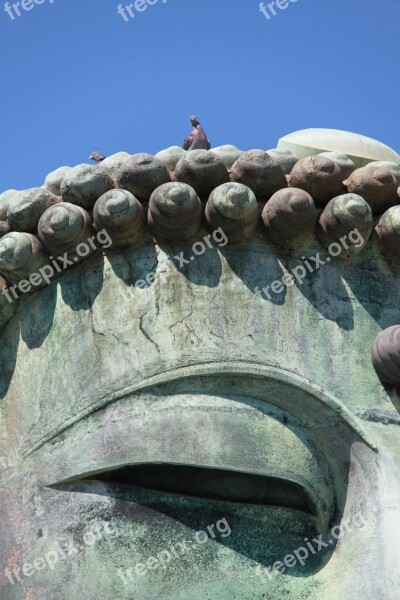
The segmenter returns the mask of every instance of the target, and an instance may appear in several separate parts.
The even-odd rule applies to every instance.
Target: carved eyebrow
[[[214,377],[224,374],[233,377],[252,377],[259,380],[272,381],[290,386],[306,393],[314,398],[314,400],[332,411],[333,415],[339,418],[344,422],[374,451],[378,453],[378,449],[356,417],[342,401],[327,393],[321,388],[310,381],[299,375],[280,367],[247,362],[216,362],[207,364],[203,363],[186,367],[175,369],[143,379],[96,401],[66,421],[59,427],[50,432],[40,440],[23,452],[24,459],[41,447],[83,419],[115,402],[140,391],[149,390],[154,387],[186,380],[195,377]]]

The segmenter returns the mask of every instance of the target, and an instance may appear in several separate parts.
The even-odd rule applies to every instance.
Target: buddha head
[[[242,152],[230,146],[187,153],[166,149],[157,156],[117,154],[93,166],[64,167],[49,175],[43,187],[0,195],[0,210],[6,206],[0,249],[1,296],[0,401],[0,597],[5,600],[75,599],[256,600],[264,598],[397,600],[400,586],[397,553],[400,528],[399,403],[396,388],[400,383],[398,330],[400,293],[398,260],[400,157],[379,143],[342,132],[310,131],[287,135],[274,150]]]

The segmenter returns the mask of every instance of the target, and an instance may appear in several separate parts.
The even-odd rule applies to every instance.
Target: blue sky
[[[354,131],[376,138],[400,152],[400,123],[399,44],[400,0],[297,0],[268,20],[259,10],[259,0],[162,0],[126,21],[117,12],[118,0],[52,0],[45,0],[12,20],[3,9],[4,0],[0,0],[0,191],[10,188],[22,189],[41,185],[47,173],[62,165],[75,165],[85,161],[93,149],[108,155],[118,151],[154,153],[171,145],[180,145],[190,129],[188,118],[192,113],[198,115],[213,145],[231,143],[243,149],[274,147],[281,136],[296,130],[311,127],[329,127]]]

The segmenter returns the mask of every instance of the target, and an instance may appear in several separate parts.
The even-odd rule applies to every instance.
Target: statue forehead
[[[11,282],[43,265],[48,252],[65,250],[63,263],[76,265],[48,287],[9,306],[3,299],[0,314],[5,327],[0,354],[4,374],[1,383],[6,421],[16,412],[23,415],[17,427],[27,453],[94,411],[115,401],[164,373],[210,365],[240,364],[246,356],[249,371],[258,366],[277,368],[311,382],[355,415],[392,409],[392,397],[380,383],[368,353],[380,329],[398,322],[398,272],[395,260],[399,216],[396,204],[382,215],[373,234],[373,214],[395,201],[399,156],[377,141],[353,134],[328,130],[312,130],[288,135],[270,154],[261,150],[243,152],[231,146],[187,152],[174,146],[155,155],[119,153],[104,160],[101,166],[63,167],[47,177],[44,187],[1,195],[14,231],[1,239],[1,268]],[[105,226],[103,242],[112,246],[104,256],[91,252],[86,263],[75,251],[93,231]],[[334,193],[339,193],[345,183],[349,189],[364,189],[368,202],[354,192],[327,199]],[[356,171],[353,159],[358,158],[368,165]],[[221,384],[229,388],[229,374],[221,377]],[[374,184],[377,196],[367,196]],[[297,150],[284,145],[296,142]],[[360,182],[354,174],[363,171]],[[94,203],[93,217],[88,213]],[[149,230],[145,229],[145,211]]]
[[[383,324],[396,321],[399,290],[396,280],[368,251],[356,260],[325,265],[307,276],[301,285],[291,287],[270,299],[256,297],[254,289],[264,287],[302,263],[300,259],[271,251],[262,240],[253,240],[245,247],[212,248],[182,272],[172,271],[162,277],[170,252],[166,247],[147,247],[128,253],[97,259],[97,264],[83,265],[28,301],[7,329],[2,360],[9,365],[10,351],[14,352],[15,373],[29,374],[29,386],[25,378],[11,377],[7,391],[7,411],[10,416],[15,411],[22,415],[18,426],[24,438],[24,450],[28,451],[92,412],[113,402],[118,411],[118,399],[145,387],[155,385],[160,377],[166,383],[170,372],[169,394],[178,393],[183,380],[174,374],[177,368],[201,370],[202,386],[217,380],[221,389],[229,389],[232,379],[246,380],[257,367],[275,368],[306,381],[334,397],[355,416],[372,409],[393,410],[392,402],[379,380],[370,361],[370,349]],[[155,269],[156,277],[152,285],[140,290],[132,283],[145,277],[150,269]],[[301,396],[300,385],[294,382],[285,394]],[[318,245],[307,254],[324,256]],[[191,248],[184,245],[173,249],[178,254]],[[262,375],[260,385],[267,387],[268,375]],[[223,365],[238,364],[223,374]],[[64,359],[56,362],[52,357],[61,352]],[[243,362],[245,353],[247,365],[235,372]],[[34,351],[39,339],[41,352]],[[367,285],[364,272],[371,273]],[[50,364],[52,377],[46,376]],[[303,395],[303,403],[311,402]]]

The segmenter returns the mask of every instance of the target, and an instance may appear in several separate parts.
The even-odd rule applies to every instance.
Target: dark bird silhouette
[[[92,160],[96,162],[96,164],[97,164],[101,163],[106,157],[101,153],[96,151],[90,155],[88,160]]]
[[[190,119],[193,128],[189,136],[185,140],[183,146],[184,150],[190,150],[201,149],[210,150],[211,145],[204,131],[199,122],[198,118],[193,115]]]

